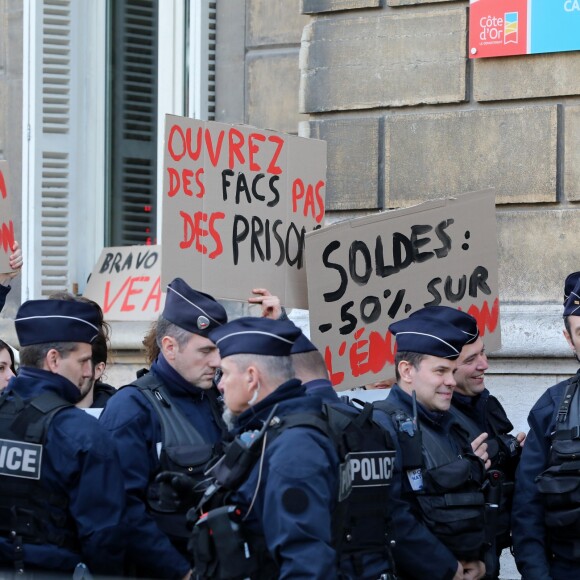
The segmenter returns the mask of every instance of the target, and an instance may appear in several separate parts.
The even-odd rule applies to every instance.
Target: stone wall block
[[[266,45],[289,44],[298,44],[301,38],[302,30],[309,21],[308,17],[302,14],[300,0],[285,0],[281,1],[271,0],[248,0],[247,37],[247,47],[254,47]]]
[[[533,211],[497,211],[497,228],[499,260],[499,292],[501,301],[519,304],[531,304],[562,303],[563,283],[568,273],[578,270],[577,234],[580,229],[580,209],[565,210],[544,209]]]
[[[496,189],[496,204],[554,202],[557,198],[557,105],[551,105],[425,114],[385,117],[385,207],[403,207],[429,200],[492,187]]]
[[[302,12],[305,14],[313,14],[325,12],[370,8],[377,8],[381,6],[381,0],[302,0]]]
[[[327,141],[327,171],[326,210],[334,210],[376,209],[378,205],[378,187],[379,171],[378,167],[379,151],[379,118],[357,118],[344,120],[333,119],[310,122],[309,137]]]
[[[265,129],[271,129],[296,134],[298,129],[298,123],[306,118],[298,113],[298,89],[300,81],[298,67],[298,49],[285,52],[267,53],[261,51],[248,57],[247,64],[247,122],[251,125]]]
[[[473,96],[478,101],[509,100],[559,96],[580,94],[580,52],[564,52],[550,54],[528,55],[498,58],[473,59]]]
[[[462,8],[431,12],[377,13],[372,12],[340,18],[315,20],[304,29],[300,58],[301,77],[300,94],[300,111],[309,113],[426,104],[460,102],[466,100],[466,11]]]
[[[574,106],[566,106],[564,115],[565,119],[564,124],[564,194],[569,201],[580,201],[580,105]]]

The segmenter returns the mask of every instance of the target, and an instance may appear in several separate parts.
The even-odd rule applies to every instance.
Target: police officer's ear
[[[53,373],[57,373],[59,366],[60,359],[62,358],[60,353],[55,349],[50,349],[47,353],[44,361],[45,369]]]
[[[179,346],[176,339],[170,336],[162,336],[161,343],[161,350],[164,356],[168,360],[175,360],[176,353],[179,351]]]
[[[258,386],[260,382],[259,378],[259,372],[256,367],[251,365],[246,369],[245,376],[247,380],[247,388],[251,391],[255,390]]]
[[[398,364],[398,367],[397,367],[400,378],[400,382],[407,383],[412,383],[413,379],[413,372],[415,368],[411,362],[405,360],[401,360]]]
[[[573,352],[575,351],[575,346],[568,331],[567,330],[563,330],[563,334],[565,338]]]

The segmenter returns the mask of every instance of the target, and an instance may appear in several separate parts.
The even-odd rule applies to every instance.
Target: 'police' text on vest
[[[0,439],[0,475],[32,479],[40,479],[42,452],[42,445],[4,439]]]

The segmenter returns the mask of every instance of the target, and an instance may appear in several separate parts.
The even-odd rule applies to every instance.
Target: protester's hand
[[[461,562],[458,562],[458,567],[456,572],[455,575],[452,580],[463,580],[464,578],[464,571],[463,566]]]
[[[485,576],[486,568],[484,562],[480,561],[462,561],[461,563],[463,567],[463,580],[479,580]]]
[[[282,308],[280,300],[277,296],[273,296],[270,291],[264,288],[256,288],[251,291],[258,296],[249,298],[248,302],[252,304],[261,304],[261,316],[275,320],[277,320],[282,315]]]
[[[523,447],[525,443],[526,438],[526,434],[524,432],[520,432],[516,434],[516,439],[519,443],[520,447]]]
[[[491,466],[491,462],[488,455],[486,439],[488,438],[488,433],[482,433],[475,439],[471,442],[471,446],[474,453],[476,455],[485,463],[485,467],[487,470]]]
[[[4,273],[0,274],[0,284],[6,285],[9,281],[17,276],[20,272],[23,265],[22,251],[21,250],[19,244],[15,241],[12,247],[12,253],[9,258],[9,262],[12,272]]]

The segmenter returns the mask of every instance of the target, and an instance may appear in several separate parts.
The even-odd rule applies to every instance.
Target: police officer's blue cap
[[[291,354],[300,354],[319,350],[317,348],[302,331],[301,331],[292,348]]]
[[[241,317],[211,331],[209,337],[218,347],[222,358],[238,354],[254,354],[270,356],[290,356],[294,344],[302,331],[289,320],[273,320],[268,318],[248,317]]]
[[[446,321],[436,320],[425,314],[424,309],[420,309],[415,315],[389,325],[389,329],[396,338],[398,351],[406,351],[429,355],[452,360],[458,358],[462,348],[467,342],[467,335],[455,326]]]
[[[580,278],[579,278],[574,288],[569,291],[566,300],[564,304],[564,316],[580,316]]]
[[[436,321],[448,322],[465,334],[467,339],[466,344],[470,344],[476,341],[479,336],[479,331],[476,319],[469,314],[458,309],[446,306],[434,306],[424,308],[411,314],[410,316],[424,316],[429,317]]]
[[[101,317],[97,308],[89,303],[66,300],[30,300],[23,303],[18,310],[15,319],[15,326],[20,345],[25,346],[58,342],[72,342],[91,343],[98,335],[101,330]]]
[[[176,278],[168,285],[166,299],[162,317],[187,331],[207,337],[211,329],[224,325],[227,321],[227,314],[225,308],[210,295],[194,290],[182,278]]]
[[[563,303],[565,304],[570,294],[574,289],[577,284],[580,280],[580,271],[571,273],[566,277],[564,287],[564,296]]]

